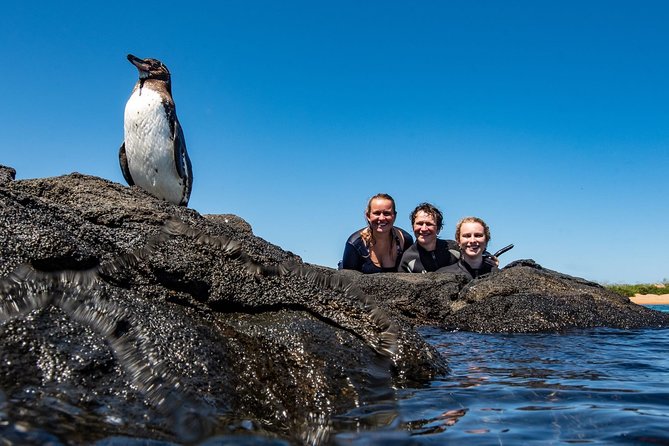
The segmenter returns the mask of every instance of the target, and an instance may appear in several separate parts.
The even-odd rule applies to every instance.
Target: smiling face
[[[476,221],[463,221],[460,226],[458,233],[459,233],[457,242],[460,246],[463,255],[471,259],[476,259],[481,258],[487,246],[488,240],[487,241],[486,231],[483,225]]]
[[[396,217],[396,213],[394,209],[394,204],[391,200],[383,198],[373,198],[369,204],[369,208],[366,213],[366,217],[373,234],[380,234],[389,233],[393,226]]]
[[[439,231],[435,216],[423,211],[418,211],[415,216],[413,223],[413,229],[417,242],[424,248],[429,251],[433,251],[436,247],[436,242]]]

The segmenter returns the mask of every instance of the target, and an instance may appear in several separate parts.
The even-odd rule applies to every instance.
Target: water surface
[[[451,373],[434,380],[427,388],[400,391],[399,411],[406,422],[414,444],[581,444],[669,444],[669,329],[623,330],[605,329],[581,330],[558,334],[492,334],[452,333],[431,328],[421,333],[449,359]]]

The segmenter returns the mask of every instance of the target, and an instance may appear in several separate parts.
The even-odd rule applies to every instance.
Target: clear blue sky
[[[207,2],[83,2],[9,1],[0,6],[0,48],[3,60],[0,76],[0,120],[3,132],[0,163],[16,168],[18,179],[63,175],[76,171],[124,183],[116,158],[123,135],[123,110],[138,75],[125,54],[162,59],[172,72],[173,92],[195,173],[190,206],[201,213],[234,213],[250,221],[257,235],[299,255],[306,261],[335,268],[349,234],[364,224],[363,211],[368,198],[379,191],[392,194],[398,203],[398,225],[410,231],[408,214],[419,202],[430,201],[446,214],[442,238],[452,238],[456,220],[467,215],[481,216],[492,227],[491,251],[513,242],[517,246],[502,257],[502,265],[518,258],[532,258],[547,268],[605,283],[653,282],[669,278],[668,256],[669,186],[669,3],[662,1],[535,1],[291,1],[224,0]]]

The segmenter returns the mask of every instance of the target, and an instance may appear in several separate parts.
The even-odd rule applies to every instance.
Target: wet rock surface
[[[238,216],[207,216],[157,200],[137,188],[129,188],[102,179],[74,173],[63,177],[3,182],[0,186],[0,387],[7,402],[2,416],[11,421],[0,435],[19,438],[20,443],[41,444],[53,436],[72,444],[86,444],[116,435],[190,443],[207,437],[234,434],[275,435],[295,443],[326,441],[337,417],[358,406],[392,403],[394,387],[419,382],[446,371],[445,361],[404,320],[389,317],[373,300],[332,269],[303,264],[300,258],[253,235],[251,227]]]
[[[633,303],[626,297],[606,289],[598,284],[545,269],[530,260],[521,260],[508,265],[495,276],[472,282],[459,293],[458,300],[464,301],[465,305],[442,323],[445,328],[484,332],[520,332],[561,331],[573,328],[607,327],[624,329],[669,327],[669,314],[652,310]]]
[[[608,290],[599,284],[546,269],[531,260],[520,260],[511,263],[498,272],[467,283],[462,277],[444,273],[410,274],[380,274],[369,276],[350,273],[359,288],[374,297],[385,310],[399,318],[405,318],[418,325],[433,325],[448,330],[472,331],[486,333],[523,333],[567,330],[573,328],[607,327],[624,329],[662,327],[669,327],[669,314],[652,310],[631,302],[628,298]]]

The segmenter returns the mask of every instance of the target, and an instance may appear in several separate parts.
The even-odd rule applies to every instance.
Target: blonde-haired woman
[[[485,274],[498,270],[494,257],[483,257],[490,239],[490,231],[488,225],[481,219],[477,217],[466,217],[459,221],[456,227],[455,239],[459,246],[461,253],[460,259],[457,263],[439,269],[438,272],[448,272],[463,275],[471,279],[477,278]]]
[[[368,202],[365,215],[368,225],[364,228],[353,233],[346,242],[343,258],[339,265],[340,269],[351,269],[365,273],[396,272],[404,252],[413,242],[412,235],[398,227],[393,227],[397,215],[394,198],[387,194],[381,193],[373,196]]]

